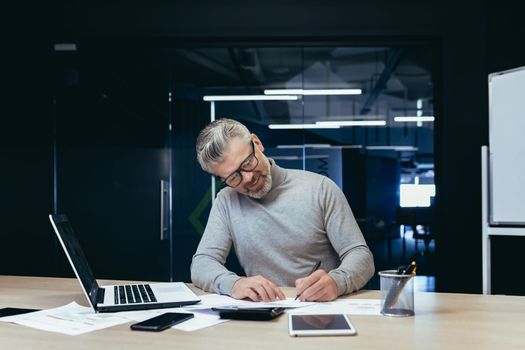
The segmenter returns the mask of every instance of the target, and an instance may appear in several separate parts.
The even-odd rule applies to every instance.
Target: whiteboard
[[[489,179],[490,223],[494,225],[514,225],[525,226],[525,66],[520,68],[489,74]]]

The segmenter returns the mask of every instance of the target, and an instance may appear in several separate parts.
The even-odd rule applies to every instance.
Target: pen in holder
[[[400,273],[396,270],[388,270],[379,272],[382,297],[382,303],[381,314],[388,316],[414,316],[414,282],[415,268],[410,268],[410,264],[408,269],[409,273]]]

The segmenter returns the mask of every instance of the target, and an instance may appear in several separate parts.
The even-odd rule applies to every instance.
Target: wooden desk
[[[314,349],[404,349],[469,349],[476,350],[491,349],[525,349],[525,297],[488,295],[425,293],[415,293],[416,317],[394,318],[379,316],[350,316],[359,334],[353,337],[291,338],[287,332],[287,317],[283,316],[273,321],[267,322],[231,321],[194,332],[167,330],[161,333],[131,332],[126,324],[77,336],[70,336],[37,330],[14,324],[0,323],[0,349],[18,350],[33,349],[127,349],[178,349],[185,350],[200,349],[221,350],[244,349],[254,350],[299,349],[303,350]],[[0,276],[0,307],[51,308],[61,306],[74,300],[80,304],[88,305],[76,279]],[[379,298],[379,291],[365,291],[350,296],[361,298]],[[284,291],[290,296],[294,294],[294,289],[288,288]],[[100,284],[111,284],[111,280]]]

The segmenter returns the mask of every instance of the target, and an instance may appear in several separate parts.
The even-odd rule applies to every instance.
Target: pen
[[[321,265],[321,261],[318,261],[314,266],[308,276],[314,273],[320,266]],[[297,295],[295,299],[293,300],[297,300],[298,299],[300,295]]]
[[[410,264],[402,273],[404,275],[409,275],[414,273],[416,269],[416,262],[413,260]]]

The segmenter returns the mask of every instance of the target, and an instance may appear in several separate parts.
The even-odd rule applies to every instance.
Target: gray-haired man
[[[218,193],[216,201],[211,210],[205,231],[192,261],[191,272],[193,283],[204,290],[229,295],[238,299],[248,298],[255,301],[267,301],[286,298],[278,286],[296,286],[299,299],[311,301],[328,301],[363,287],[374,273],[373,258],[343,193],[329,178],[307,171],[283,169],[265,156],[263,143],[242,124],[230,119],[220,119],[207,125],[198,136],[196,148],[198,161],[204,170],[218,177],[227,187]],[[248,277],[241,277],[226,269],[224,265],[232,245]],[[312,273],[312,268],[319,260],[322,266]]]

